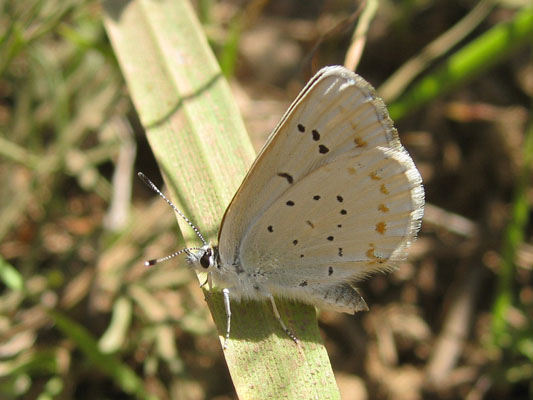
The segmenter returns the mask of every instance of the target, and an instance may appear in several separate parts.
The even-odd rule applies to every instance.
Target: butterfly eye
[[[200,259],[200,265],[204,268],[206,269],[210,267],[211,265],[212,250],[209,247],[205,252]]]

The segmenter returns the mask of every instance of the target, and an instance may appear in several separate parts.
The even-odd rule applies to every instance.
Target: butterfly
[[[184,249],[161,259],[147,261],[145,265],[152,265],[183,253],[196,271],[207,272],[206,285],[222,289],[227,320],[224,348],[228,345],[231,322],[231,302],[243,299],[271,301],[274,314],[283,329],[294,341],[299,341],[282,320],[276,306],[275,297],[294,299],[320,308],[350,313],[369,309],[353,283],[373,273],[393,270],[406,256],[406,251],[420,229],[424,204],[424,193],[421,177],[411,158],[400,142],[384,104],[371,85],[361,77],[339,65],[322,68],[307,84],[294,101],[266,142],[225,212],[218,236],[218,245],[209,244],[194,225],[142,173],[138,174],[150,187],[163,197],[194,230],[203,243],[202,247]]]

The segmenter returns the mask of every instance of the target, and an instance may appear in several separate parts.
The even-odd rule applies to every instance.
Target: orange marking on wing
[[[357,137],[354,140],[355,143],[357,147],[364,147],[368,145],[368,143],[362,139]]]
[[[368,265],[382,264],[386,262],[386,259],[382,257],[375,254],[375,246],[373,243],[369,243],[369,249],[365,252],[366,256],[370,259],[367,262]]]
[[[383,234],[386,232],[387,227],[385,222],[380,222],[376,224],[376,228],[375,228],[378,233]]]
[[[348,168],[347,169],[348,173],[351,175],[355,175],[356,173],[356,172],[355,168],[351,167],[350,167]]]
[[[375,254],[374,255],[375,248],[373,243],[370,243],[369,245],[369,249],[365,252],[366,256],[370,259],[375,259],[377,258]]]
[[[378,209],[380,211],[384,213],[388,212],[391,210],[386,206],[384,205],[386,204],[379,204]]]
[[[385,184],[382,184],[380,187],[380,191],[381,193],[386,195],[390,194],[390,193],[386,187]]]
[[[378,173],[374,171],[369,174],[369,175],[372,180],[380,180],[383,179],[376,174]]]

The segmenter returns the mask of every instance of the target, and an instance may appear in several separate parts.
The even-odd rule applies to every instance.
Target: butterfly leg
[[[274,298],[272,294],[268,294],[268,296],[271,302],[274,314],[276,318],[282,327],[282,328],[291,339],[298,345],[299,341],[297,337],[288,329],[282,320],[276,305],[275,302]]]
[[[230,334],[231,315],[230,300],[230,294],[229,289],[225,288],[222,291],[227,320],[227,329],[223,347],[224,351],[227,347]]]

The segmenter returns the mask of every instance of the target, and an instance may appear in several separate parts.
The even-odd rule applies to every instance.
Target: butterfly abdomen
[[[296,287],[286,288],[281,291],[275,286],[269,287],[269,291],[273,294],[278,297],[294,300],[313,305],[319,308],[352,314],[359,311],[367,311],[368,308],[364,300],[357,290],[348,284],[323,285],[303,279]]]

